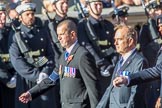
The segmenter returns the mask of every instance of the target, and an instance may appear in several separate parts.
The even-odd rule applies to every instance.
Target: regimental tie
[[[118,72],[121,67],[124,60],[122,56],[119,61],[117,70]]]
[[[65,61],[66,61],[69,55],[69,54],[66,50],[65,55]]]

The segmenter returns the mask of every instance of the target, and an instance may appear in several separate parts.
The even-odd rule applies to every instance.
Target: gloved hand
[[[9,88],[15,88],[16,86],[16,79],[17,81],[16,76],[15,74],[10,80],[11,81],[7,82],[6,86]]]
[[[112,68],[110,63],[106,60],[103,58],[104,59],[97,60],[96,63],[98,67],[100,70],[100,74],[105,77],[106,77],[110,76],[110,72],[111,68]]]
[[[41,72],[39,75],[38,79],[37,80],[37,84],[39,84],[43,79],[48,78],[48,75],[45,73]]]
[[[105,77],[108,77],[112,74],[110,74],[112,70],[113,72],[114,67],[110,65],[108,66],[104,65],[106,66],[102,66],[100,69],[100,74]]]

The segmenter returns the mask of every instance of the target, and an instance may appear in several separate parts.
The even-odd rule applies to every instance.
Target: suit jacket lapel
[[[114,69],[113,75],[112,76],[111,83],[112,83],[115,77],[118,72],[117,73],[118,65],[119,61],[118,61]]]
[[[121,71],[125,70],[126,67],[130,64],[132,60],[135,56],[137,54],[137,50],[135,50],[128,58],[119,70],[117,72],[119,60],[114,69],[114,70],[111,80],[110,86],[108,86],[112,88],[111,89],[110,91],[112,91],[113,87],[113,81],[117,74]]]
[[[137,50],[135,50],[128,58],[124,63],[119,70],[117,70],[118,68],[118,64],[119,62],[116,64],[113,74],[111,82],[112,84],[113,79],[116,77],[119,72],[125,70],[126,68],[126,66],[127,68],[129,64],[130,64],[137,53]]]
[[[130,64],[137,53],[137,50],[135,50],[127,59],[121,67],[118,72],[125,70],[126,66],[127,68],[129,64]]]

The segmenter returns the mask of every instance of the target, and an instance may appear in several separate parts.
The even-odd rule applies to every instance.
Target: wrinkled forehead
[[[121,27],[123,28],[120,28],[116,31],[115,36],[117,38],[123,36],[125,36],[128,30],[129,29],[125,27]]]
[[[60,25],[62,26],[58,26],[57,29],[57,33],[62,34],[66,32],[68,30],[66,25]]]
[[[115,34],[114,39],[116,39],[121,38],[123,34],[121,30],[122,29],[118,29]]]

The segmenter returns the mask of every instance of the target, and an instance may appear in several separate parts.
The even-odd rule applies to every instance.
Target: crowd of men
[[[56,12],[54,18],[50,18],[47,13],[49,8],[45,6],[46,10],[47,20],[43,20],[40,18],[35,16],[36,4],[29,0],[21,0],[15,5],[9,6],[1,1],[0,4],[0,108],[156,108],[161,108],[161,97],[160,93],[161,83],[159,74],[155,72],[149,73],[157,80],[137,85],[138,80],[133,84],[126,79],[131,75],[140,71],[141,73],[143,69],[150,68],[157,65],[157,70],[161,73],[161,65],[162,53],[161,43],[162,27],[162,1],[158,0],[152,0],[145,5],[145,11],[148,18],[146,23],[137,28],[132,27],[127,24],[128,20],[127,21],[129,7],[114,7],[114,14],[112,15],[113,23],[103,18],[101,14],[103,7],[102,0],[86,0],[86,12],[79,1],[77,1],[76,5],[78,12],[78,18],[71,17],[67,16],[68,8],[68,0],[49,0],[50,4],[50,11]],[[122,85],[119,87],[115,87],[122,83],[127,84],[128,81],[128,87]],[[9,23],[5,20],[9,18]],[[137,48],[137,43],[141,46]]]

